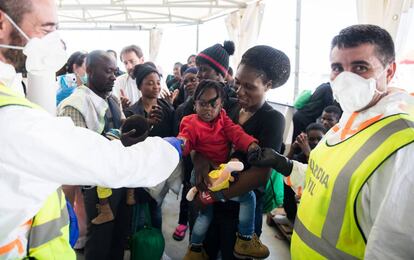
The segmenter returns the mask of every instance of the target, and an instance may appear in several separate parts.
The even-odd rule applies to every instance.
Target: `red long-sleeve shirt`
[[[257,141],[255,138],[245,133],[241,127],[229,118],[223,109],[218,116],[211,122],[205,122],[200,119],[197,114],[186,116],[182,119],[178,136],[186,139],[183,155],[188,155],[193,150],[194,150],[202,154],[212,161],[218,164],[228,162],[229,153],[231,148],[230,143],[234,145],[235,150],[243,151],[247,151],[250,144]]]

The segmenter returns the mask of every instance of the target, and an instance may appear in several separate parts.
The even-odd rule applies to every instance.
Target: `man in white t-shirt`
[[[133,77],[133,70],[136,65],[144,63],[144,59],[142,50],[139,46],[135,45],[131,45],[123,48],[120,55],[121,60],[124,64],[127,71],[128,72],[118,77],[117,78],[114,84],[113,95],[121,99],[122,105],[124,109],[128,107],[138,101],[141,96],[141,93],[138,89],[134,78]]]

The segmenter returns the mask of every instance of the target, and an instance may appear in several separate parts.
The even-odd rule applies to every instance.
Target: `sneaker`
[[[246,240],[241,238],[240,235],[237,235],[237,239],[235,245],[233,253],[236,258],[243,259],[248,259],[252,258],[255,259],[263,259],[267,258],[270,254],[269,249],[264,245],[262,243],[255,233],[250,240]]]
[[[183,260],[208,260],[209,258],[208,256],[202,247],[200,246],[197,251],[194,250],[191,245],[188,248],[187,252],[184,257]]]
[[[173,236],[174,240],[178,241],[182,241],[185,237],[186,231],[188,228],[188,226],[186,225],[181,224],[177,226],[174,233],[173,232]]]

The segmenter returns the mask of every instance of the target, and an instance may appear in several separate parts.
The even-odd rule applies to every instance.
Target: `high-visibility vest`
[[[306,181],[296,219],[291,245],[291,253],[292,259],[360,259],[364,258],[366,238],[358,222],[356,209],[361,207],[360,202],[357,198],[363,186],[379,166],[397,151],[407,145],[414,142],[414,118],[406,114],[397,114],[379,120],[347,139],[335,145],[328,145],[324,138],[311,153],[306,174]]]
[[[63,260],[76,259],[75,253],[69,243],[69,221],[65,197],[61,188],[60,188],[49,196],[40,210],[31,221],[31,227],[29,232],[27,249],[22,248],[22,243],[17,240],[8,245],[1,247],[6,249],[15,250],[14,246],[19,247],[18,250],[26,250],[27,256],[37,259],[56,259]],[[0,84],[0,107],[15,105],[24,106],[37,109],[40,107],[32,103],[23,97],[20,96],[10,89]]]

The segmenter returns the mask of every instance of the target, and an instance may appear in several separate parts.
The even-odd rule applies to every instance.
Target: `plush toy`
[[[212,191],[217,191],[228,188],[229,186],[229,182],[233,182],[234,178],[231,176],[231,172],[236,171],[241,171],[245,168],[244,167],[243,163],[239,161],[231,161],[226,164],[221,164],[218,169],[212,171],[208,174],[210,179],[211,184],[208,188]],[[197,193],[198,191],[196,187],[192,187],[189,191],[186,196],[187,201],[192,201]]]

